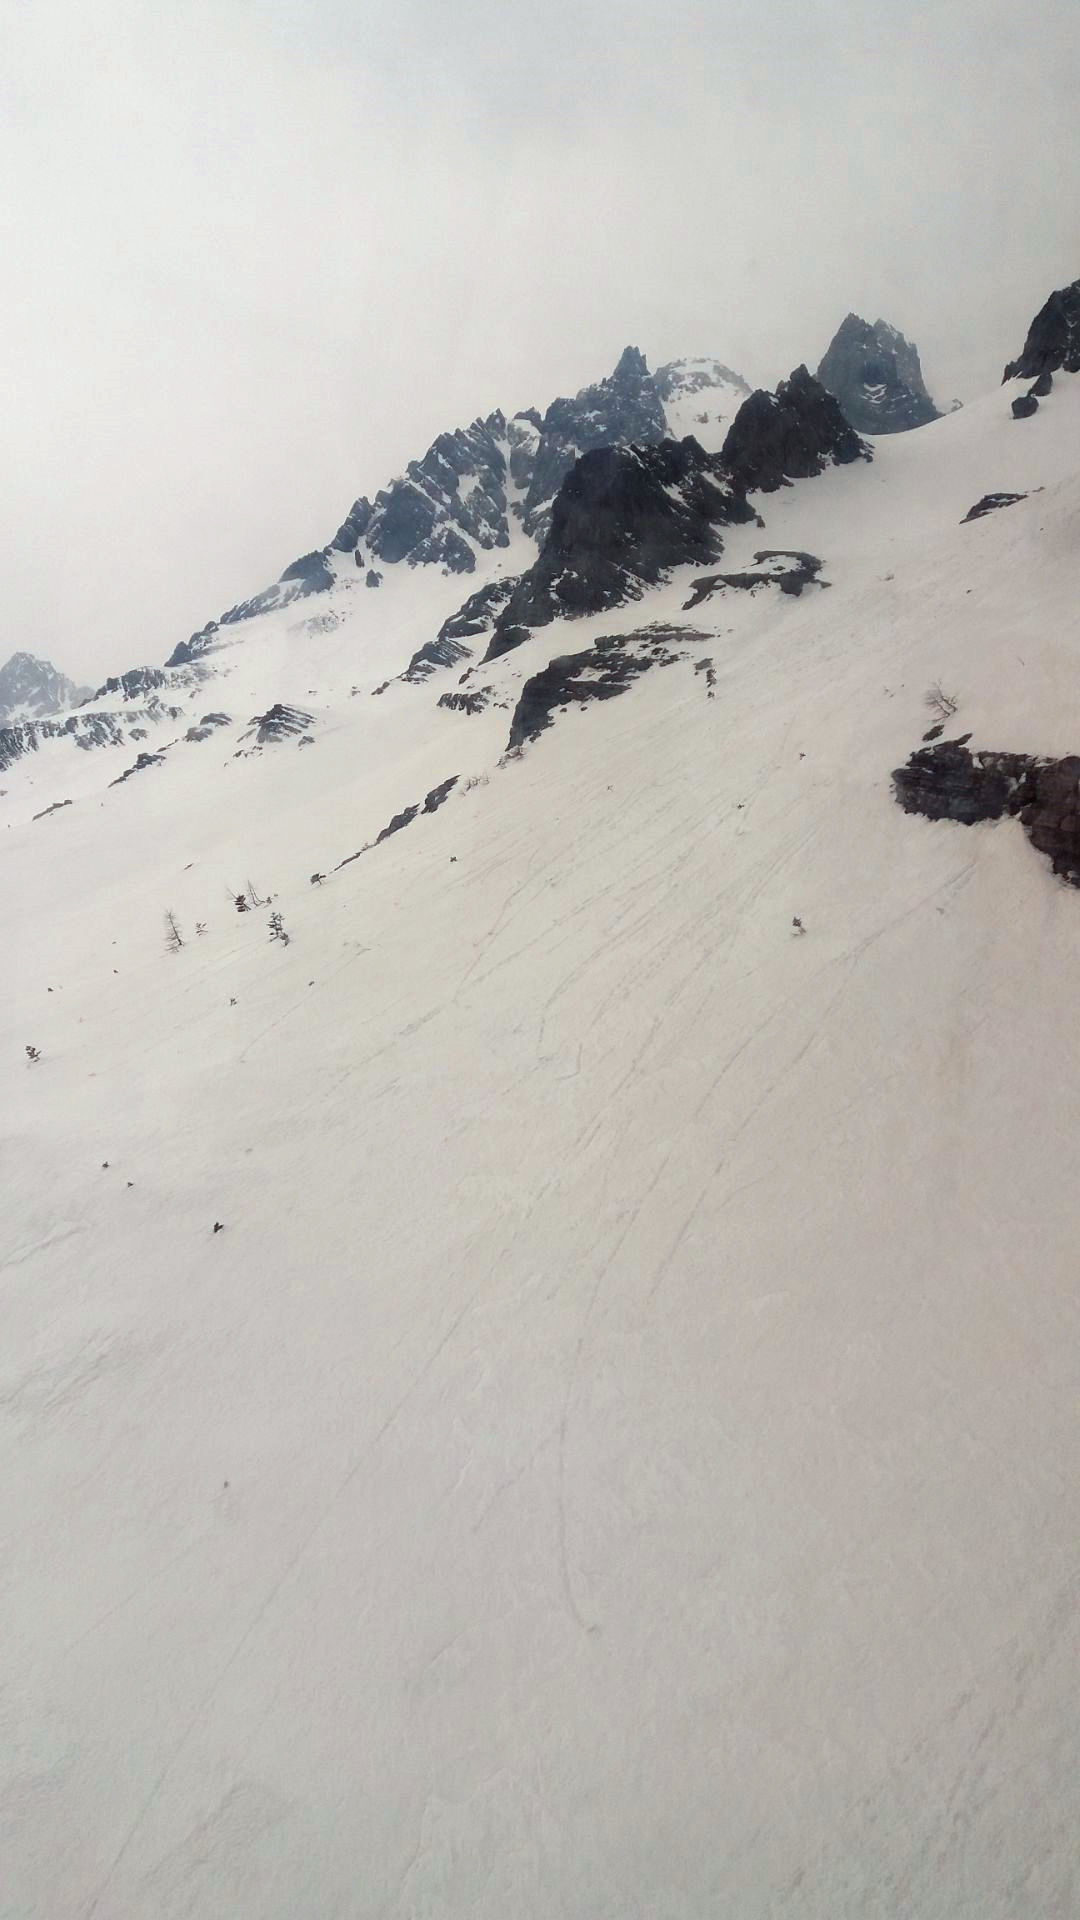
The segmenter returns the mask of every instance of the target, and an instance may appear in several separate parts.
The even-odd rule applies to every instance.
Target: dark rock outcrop
[[[87,698],[90,690],[78,686],[64,675],[51,663],[22,650],[12,654],[0,670],[0,726],[17,715],[21,721],[32,721],[61,712]]]
[[[58,811],[72,806],[73,802],[69,799],[53,803],[31,817],[33,821],[44,818]]]
[[[124,783],[137,773],[164,762],[164,752],[140,752],[134,764],[130,767],[115,780],[109,783],[111,787],[116,787]]]
[[[600,637],[592,648],[551,660],[548,665],[525,682],[513,714],[507,747],[510,752],[537,738],[552,725],[558,709],[619,697],[635,680],[655,666],[673,664],[683,656],[673,650],[672,641],[695,637],[681,629],[651,627],[634,634]]]
[[[1069,285],[1052,293],[1031,323],[1022,353],[1005,367],[1003,380],[1014,378],[1035,379],[1041,383],[1035,398],[1044,397],[1049,388],[1041,388],[1043,377],[1060,370],[1072,373],[1080,372],[1080,278]]]
[[[850,312],[836,333],[817,370],[817,379],[837,399],[847,420],[858,433],[883,434],[914,429],[941,417],[926,389],[917,348],[896,329],[880,319],[872,324]]]
[[[44,740],[68,738],[81,750],[88,751],[98,747],[122,745],[128,738],[145,737],[145,730],[136,723],[144,720],[155,725],[182,718],[181,708],[156,703],[152,707],[121,713],[76,711],[61,721],[45,720],[0,729],[0,773],[27,754],[38,751]]]
[[[339,871],[410,824],[421,814],[432,814],[440,808],[456,785],[460,776],[449,776],[428,792],[423,801],[408,805],[387,824],[377,835],[374,841],[368,843],[338,863],[333,871]]]
[[[200,722],[187,730],[184,737],[187,742],[200,742],[210,737],[222,727],[231,724],[231,716],[223,713],[214,712],[202,716]]]
[[[872,453],[846,419],[836,399],[800,365],[773,393],[757,389],[739,410],[725,440],[721,457],[735,485],[745,492],[773,491],[793,480],[820,475],[828,465],[872,459]]]
[[[675,566],[714,562],[722,550],[718,527],[752,519],[755,515],[718,456],[707,455],[693,438],[641,448],[601,448],[580,459],[561,487],[553,509],[550,532],[536,564],[520,580],[498,620],[484,660],[490,661],[520,644],[530,630],[559,618],[600,612],[641,596],[644,586],[657,583]]]
[[[556,398],[544,416],[527,494],[523,506],[523,524],[528,532],[543,535],[550,507],[567,474],[584,454],[604,447],[649,445],[664,438],[667,428],[662,401],[643,355],[633,346],[626,347],[612,375],[580,391],[574,398]]]
[[[1011,409],[1014,419],[1021,419],[1030,417],[1037,413],[1039,406],[1039,399],[1031,392],[1013,398]]]
[[[400,677],[402,681],[412,684],[420,684],[438,669],[450,667],[471,656],[471,649],[454,640],[440,637],[425,644],[412,657],[408,666]]]
[[[447,692],[439,698],[438,705],[448,710],[474,715],[484,710],[489,703],[493,690],[489,685],[478,689],[465,692],[459,690]]]
[[[1018,503],[1028,496],[1024,493],[997,492],[985,495],[969,509],[960,524],[966,524],[983,517],[993,511]]]
[[[1075,886],[1080,886],[1080,755],[1047,760],[1026,754],[992,751],[971,752],[964,737],[958,741],[941,741],[913,752],[905,766],[893,772],[896,799],[906,812],[920,814],[932,820],[952,820],[967,825],[1008,816],[1018,817],[1033,845],[1051,861],[1054,872]]]
[[[463,428],[439,436],[422,456],[373,498],[358,497],[326,547],[295,560],[272,587],[234,606],[173,648],[167,667],[190,665],[226,642],[222,629],[279,609],[304,596],[327,590],[335,581],[334,556],[350,554],[371,589],[380,586],[386,565],[436,565],[449,573],[473,573],[478,553],[507,547],[515,519],[539,540],[546,534],[553,500],[564,478],[582,453],[609,445],[657,444],[668,432],[664,404],[713,387],[724,389],[725,409],[746,384],[719,361],[674,361],[653,376],[638,349],[627,347],[613,373],[569,398],[555,399],[546,412],[526,408],[508,418],[499,409]]]
[[[817,578],[823,563],[811,554],[799,551],[762,550],[755,553],[755,569],[736,573],[722,573],[704,577],[693,582],[691,596],[684,604],[684,610],[692,610],[716,593],[728,588],[753,591],[762,587],[777,587],[786,595],[799,597],[806,586],[813,585],[825,588],[830,584]]]
[[[310,713],[282,703],[276,703],[264,713],[252,717],[249,726],[241,736],[242,740],[254,739],[254,745],[277,744],[306,735],[313,722],[313,717]]]
[[[772,394],[756,391],[740,407],[719,455],[708,455],[692,437],[645,447],[599,449],[582,457],[562,484],[552,511],[550,529],[537,562],[519,581],[497,622],[484,659],[490,662],[522,643],[529,631],[556,618],[595,613],[636,598],[680,564],[702,565],[717,560],[722,550],[719,527],[758,519],[746,496],[750,490],[773,490],[795,479],[820,474],[828,464],[872,458],[832,397],[801,367]],[[799,557],[788,591],[798,591],[808,578]]]

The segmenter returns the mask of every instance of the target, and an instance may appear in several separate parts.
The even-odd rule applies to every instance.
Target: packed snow
[[[926,688],[946,684],[975,746],[1080,752],[1075,686],[1080,380],[1063,375],[1034,419],[1011,419],[1012,388],[756,504],[765,522],[725,533],[725,572],[767,547],[818,554],[829,591],[727,593],[685,615],[692,569],[616,613],[549,627],[469,679],[493,690],[477,715],[438,707],[470,662],[410,686],[393,678],[471,591],[522,566],[522,553],[479,554],[475,576],[390,566],[378,592],[343,563],[334,591],[222,631],[213,674],[141,745],[165,757],[112,787],[138,750],[49,740],[1,776],[3,1154],[0,1642],[6,1679],[0,1763],[1,1913],[24,1920],[289,1920],[353,1916],[999,1920],[1077,1912],[1077,1723],[1080,1037],[1073,1004],[1080,902],[1009,823],[968,828],[904,816],[889,781],[927,728]],[[520,686],[553,657],[657,621],[702,634],[614,700],[566,713],[521,755],[503,756]],[[279,702],[311,714],[310,738],[237,749],[253,717]],[[446,803],[333,870],[451,775]],[[1003,489],[1029,497],[961,527],[972,502]],[[230,715],[206,740],[182,737],[209,710]]]

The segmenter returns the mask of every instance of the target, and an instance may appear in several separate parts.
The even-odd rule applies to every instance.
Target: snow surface
[[[767,546],[817,553],[829,591],[724,593],[684,616],[690,572],[613,615],[549,628],[474,677],[496,700],[473,718],[437,707],[458,670],[370,695],[508,555],[485,556],[468,581],[401,567],[233,629],[191,711],[228,710],[234,726],[109,789],[132,752],[51,742],[2,777],[2,1293],[0,1912],[24,1920],[291,1920],[340,1916],[1001,1920],[1079,1910],[1076,1840],[1080,1035],[1074,1011],[1080,904],[1011,822],[970,829],[903,816],[888,779],[928,725],[924,690],[942,679],[974,744],[1056,754],[1080,748],[1075,691],[1080,382],[1062,376],[1035,418],[1012,422],[1010,389],[758,503],[767,527],[731,531],[725,571]],[[692,625],[717,674],[713,700],[689,661],[651,671],[620,699],[566,714],[519,758],[500,764],[519,684],[552,656],[655,619]],[[276,699],[314,713],[313,740],[234,757],[240,731]],[[333,866],[449,774],[462,776],[445,805],[333,875]],[[287,949],[228,899],[249,877],[285,916]],[[985,492],[1040,488],[1008,511],[957,524]],[[175,909],[188,944],[164,952],[164,910]]]

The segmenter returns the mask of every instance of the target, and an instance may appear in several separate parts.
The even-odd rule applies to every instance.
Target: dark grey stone
[[[917,428],[941,417],[926,389],[917,348],[897,330],[881,319],[872,324],[850,312],[836,333],[817,370],[817,379],[837,399],[847,420],[857,432],[873,434],[893,433]]]
[[[1072,283],[1052,293],[1032,321],[1021,354],[1006,366],[1003,377],[1006,381],[1015,377],[1037,379],[1060,370],[1072,373],[1080,372],[1080,278]]]

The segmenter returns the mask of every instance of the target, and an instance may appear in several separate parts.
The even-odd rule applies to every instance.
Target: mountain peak
[[[75,704],[89,694],[90,689],[78,686],[61,673],[50,661],[41,659],[24,650],[13,652],[0,671],[0,724],[8,724],[13,720],[43,717]]]
[[[917,347],[890,323],[880,318],[872,323],[850,311],[836,332],[818,368],[817,379],[837,399],[850,424],[860,433],[881,434],[908,430],[926,424],[940,416],[925,386]]]
[[[649,377],[649,368],[645,357],[637,347],[629,344],[624,350],[614,370],[612,378],[617,381],[638,381]]]

